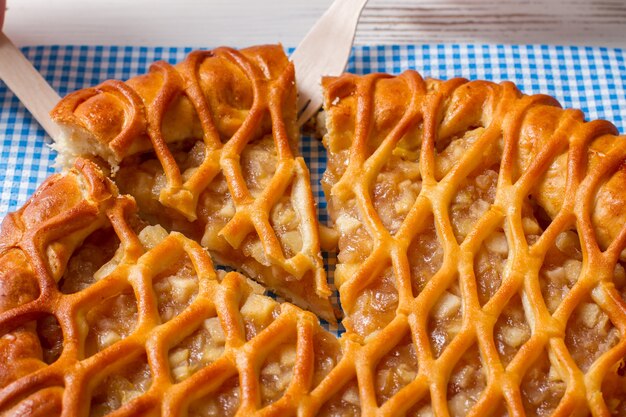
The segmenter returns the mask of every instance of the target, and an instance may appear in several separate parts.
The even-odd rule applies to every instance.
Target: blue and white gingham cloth
[[[589,119],[603,118],[612,121],[622,133],[626,132],[626,66],[624,52],[620,49],[589,47],[568,47],[537,45],[520,46],[488,45],[405,45],[371,46],[354,47],[347,70],[359,74],[374,72],[398,73],[409,68],[416,69],[426,76],[445,79],[458,76],[497,81],[512,80],[527,94],[543,93],[555,96],[564,106],[582,109]],[[125,79],[146,71],[150,63],[157,60],[165,60],[173,63],[183,59],[193,48],[73,46],[38,46],[23,48],[23,52],[62,96],[77,89],[95,85],[107,79]],[[7,213],[20,207],[44,179],[53,172],[54,152],[47,147],[45,133],[4,84],[0,82],[0,220]],[[325,168],[324,150],[318,142],[305,137],[302,143],[302,151],[311,168],[314,190],[319,199],[321,220],[326,220],[325,202],[318,182]]]
[[[349,61],[347,71],[362,74],[373,72],[399,73],[408,68],[416,69],[426,76],[445,79],[459,76],[471,79],[485,79],[495,81],[512,80],[527,94],[545,93],[556,97],[564,107],[582,108],[589,120],[600,118],[612,121],[621,133],[625,133],[626,103],[626,68],[624,52],[620,49],[588,47],[475,45],[445,45],[355,47]],[[74,90],[98,84],[107,79],[124,79],[146,72],[150,63],[157,60],[163,60],[173,63],[181,60],[192,48],[72,46],[23,47],[23,52],[50,83],[62,96]],[[47,145],[44,131],[0,80],[0,218],[21,206],[41,182],[54,171],[52,166],[55,154]],[[326,163],[324,150],[319,141],[303,137],[301,149],[311,171],[314,192],[318,199],[320,219],[327,222],[326,203],[319,183]],[[327,258],[331,278],[335,256],[331,253]]]

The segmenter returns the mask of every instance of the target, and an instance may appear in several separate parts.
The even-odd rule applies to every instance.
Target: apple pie
[[[335,320],[320,249],[319,229],[308,169],[298,150],[299,134],[296,125],[296,92],[293,66],[286,57],[281,46],[254,47],[238,51],[228,48],[192,52],[176,67],[160,61],[152,65],[149,73],[126,81],[108,81],[96,87],[77,91],[62,99],[51,114],[64,130],[64,134],[56,144],[63,164],[70,165],[76,156],[94,156],[110,165],[112,176],[120,191],[135,196],[142,218],[153,224],[159,224],[167,229],[181,232],[208,248],[218,263],[237,269],[302,307],[309,309],[330,322]]]
[[[499,84],[482,81],[424,79],[414,70],[397,76],[377,74],[325,78],[325,146],[329,156],[323,184],[334,226],[340,235],[335,283],[339,288],[345,327],[365,347],[383,339],[393,354],[378,364],[394,361],[393,371],[379,381],[380,386],[393,385],[390,395],[380,395],[370,408],[411,415],[494,416],[509,415],[626,415],[626,273],[624,267],[626,260],[626,141],[608,121],[585,121],[580,110],[563,110],[553,98],[543,95],[525,96],[510,82]]]
[[[607,121],[586,121],[579,110],[564,110],[548,95],[524,96],[512,83],[424,79],[414,70],[395,76],[380,74],[325,77],[324,144],[329,155],[323,185],[339,248],[336,277],[346,331],[339,338],[324,329],[309,309],[329,321],[334,317],[320,251],[320,233],[306,165],[297,152],[294,73],[281,48],[267,45],[238,51],[227,48],[192,53],[178,66],[154,63],[150,73],[124,82],[112,81],[68,95],[52,113],[67,132],[57,145],[68,169],[47,179],[22,209],[5,217],[0,234],[0,414],[26,416],[373,416],[626,416],[626,142]],[[300,305],[277,301],[264,294],[264,287],[236,272],[216,271],[210,255],[219,263],[232,266]]]

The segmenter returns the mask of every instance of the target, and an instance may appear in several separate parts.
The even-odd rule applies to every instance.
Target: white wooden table
[[[186,46],[208,46],[229,45],[239,47],[253,44],[282,42],[285,46],[296,46],[312,24],[330,4],[332,0],[8,0],[5,31],[18,45],[57,44],[96,44]],[[423,43],[544,43],[548,44],[626,47],[626,0],[370,0],[363,13],[356,38],[356,44]]]

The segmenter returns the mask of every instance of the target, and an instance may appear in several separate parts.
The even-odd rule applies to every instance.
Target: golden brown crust
[[[228,48],[193,52],[182,62],[174,67],[161,61],[153,64],[150,73],[123,82],[110,80],[100,86],[72,93],[62,100],[52,112],[53,119],[70,130],[64,146],[74,153],[93,153],[121,166],[115,180],[123,191],[136,197],[143,215],[174,230],[181,231],[199,240],[225,264],[243,271],[286,298],[314,311],[330,322],[334,320],[319,244],[318,227],[308,170],[297,149],[296,94],[293,65],[288,61],[280,45],[249,48],[239,51]],[[149,156],[133,156],[150,150]]]
[[[29,310],[48,310],[53,302],[52,290],[63,271],[70,255],[88,234],[103,224],[105,206],[115,197],[116,189],[92,163],[79,159],[74,168],[64,175],[56,174],[47,179],[20,210],[5,216],[0,231],[0,316],[5,334],[0,339],[0,355],[3,359],[3,365],[0,369],[0,386],[4,387],[13,381],[44,366],[40,342],[35,331],[35,322],[26,319]],[[33,399],[33,409],[37,409],[37,400]]]
[[[206,136],[214,135],[209,139],[219,141],[219,137],[230,138],[238,130],[252,105],[255,95],[253,81],[236,62],[239,58],[233,49],[221,48],[211,51],[196,51],[190,54],[187,59],[174,67],[162,62],[155,63],[148,74],[135,77],[125,82],[110,80],[96,87],[83,89],[70,94],[60,101],[50,114],[57,123],[86,131],[98,142],[111,150],[118,162],[131,154],[154,149],[151,141],[150,120],[164,120],[161,127],[163,140],[168,143],[193,138],[202,138],[207,116],[211,118],[210,123],[215,125]],[[247,67],[260,76],[274,80],[281,77],[288,62],[280,45],[251,47],[241,50],[240,54],[254,67]],[[187,88],[189,96],[180,94],[181,87]],[[198,117],[195,111],[208,112]],[[202,108],[194,110],[200,100]]]
[[[564,416],[591,411],[602,416],[624,409],[620,395],[603,386],[603,380],[624,380],[618,371],[626,354],[626,292],[621,255],[626,244],[626,206],[622,205],[626,176],[626,142],[608,121],[585,122],[581,111],[561,109],[555,100],[546,96],[524,96],[510,83],[425,80],[413,70],[396,77],[376,73],[360,77],[348,74],[323,80],[327,117],[325,143],[330,157],[324,183],[331,216],[341,236],[336,276],[348,332],[367,344],[396,333],[391,328],[404,317],[410,324],[419,369],[413,382],[401,392],[417,407],[426,405],[436,413],[480,415],[493,411],[497,413]],[[369,410],[397,410],[399,394],[384,404],[372,404]]]

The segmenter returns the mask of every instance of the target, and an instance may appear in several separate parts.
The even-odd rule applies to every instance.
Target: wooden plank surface
[[[443,1],[372,0],[362,17],[356,39],[362,43],[373,43],[377,41],[384,43],[411,43],[423,39],[427,43],[511,43],[515,44],[538,43],[569,45],[596,45],[626,47],[626,0],[576,0],[570,1],[548,0],[528,0],[524,1],[510,0],[469,0]]]
[[[207,46],[227,45],[242,46],[259,43],[281,42],[288,46],[295,46],[314,22],[330,4],[331,0],[56,0],[8,0],[6,31],[17,45],[54,44],[89,44]],[[356,44],[485,43],[509,43],[520,44],[535,43],[626,47],[626,0],[370,0],[363,13],[356,37]]]

